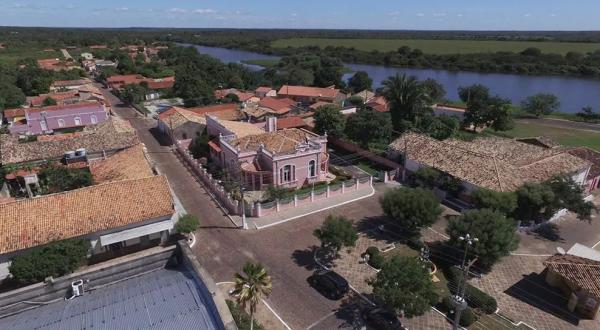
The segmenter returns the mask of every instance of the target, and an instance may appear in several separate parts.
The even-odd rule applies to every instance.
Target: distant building
[[[50,91],[72,90],[78,89],[88,84],[92,84],[91,80],[87,79],[67,80],[62,80],[54,81],[50,86]]]
[[[37,62],[38,66],[42,69],[54,71],[70,70],[75,69],[80,67],[74,62],[72,61],[63,61],[57,58],[53,58],[51,59],[38,59]]]
[[[258,87],[255,91],[255,95],[260,98],[269,97],[276,97],[278,92],[270,87],[262,86],[263,87]]]
[[[83,102],[81,103],[69,104],[49,106],[34,108],[10,109],[5,111],[5,117],[8,122],[10,134],[33,135],[48,134],[65,129],[99,124],[107,119],[109,115],[104,105],[99,102]]]
[[[285,98],[289,98],[297,102],[308,105],[320,101],[341,104],[346,99],[346,95],[333,86],[325,88],[318,87],[300,86],[283,85],[278,92],[278,97]]]
[[[297,106],[297,102],[291,99],[287,98],[279,98],[265,97],[258,102],[258,107],[266,110],[273,115],[277,116],[286,115]]]
[[[175,81],[174,77],[168,77],[155,79],[151,78],[147,78],[141,75],[137,74],[130,75],[120,75],[112,76],[107,78],[107,83],[108,87],[114,90],[121,90],[124,86],[132,84],[140,84],[144,82],[148,84],[148,88],[154,90],[168,89],[173,87]]]
[[[381,96],[375,96],[365,103],[365,106],[368,108],[378,112],[388,112],[389,110],[389,105],[385,97]]]
[[[252,93],[241,91],[238,90],[234,88],[230,88],[232,89],[219,89],[214,91],[214,95],[216,99],[221,100],[231,94],[236,95],[240,103],[256,103],[261,99]]]
[[[80,54],[80,57],[85,60],[92,60],[94,57],[92,53],[85,52]]]

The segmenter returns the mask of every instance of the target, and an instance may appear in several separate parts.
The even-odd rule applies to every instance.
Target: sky
[[[596,0],[357,0],[180,0],[171,1],[161,0],[77,0],[0,0],[0,26],[94,27],[183,27],[214,28],[300,28],[434,30],[600,30],[600,1]]]

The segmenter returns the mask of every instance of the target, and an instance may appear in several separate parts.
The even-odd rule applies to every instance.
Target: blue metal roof
[[[120,282],[109,286],[86,292],[81,296],[71,300],[54,303],[19,313],[15,315],[0,319],[0,329],[41,329],[45,330],[92,329],[205,329],[210,330],[222,328],[222,324],[217,315],[212,301],[206,301],[195,278],[187,272],[163,269]]]

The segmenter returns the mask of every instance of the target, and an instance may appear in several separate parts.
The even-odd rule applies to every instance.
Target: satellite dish
[[[559,254],[564,255],[566,254],[565,250],[561,247],[557,247],[556,249]]]

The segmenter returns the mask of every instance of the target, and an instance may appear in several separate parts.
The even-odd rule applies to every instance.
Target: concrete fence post
[[[369,181],[370,186],[372,187],[373,182],[373,178],[374,177],[370,176]]]
[[[262,206],[260,202],[257,202],[256,205],[255,209],[256,213],[256,217],[261,217],[262,210]]]
[[[279,199],[277,199],[276,202],[276,212],[279,212],[280,210],[280,206]]]
[[[313,202],[314,202],[314,190],[311,190],[310,195],[310,201]]]
[[[326,187],[326,198],[329,198],[330,196],[330,188],[329,183]]]
[[[357,177],[355,180],[355,185],[357,191],[359,188],[359,180]]]
[[[345,182],[342,182],[341,185],[341,194],[344,194],[345,192]]]
[[[294,207],[297,207],[298,205],[298,199],[296,193],[294,196]]]

